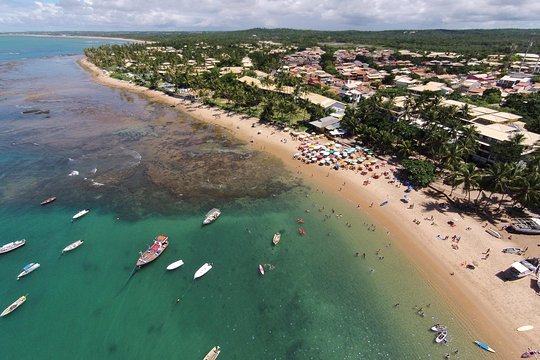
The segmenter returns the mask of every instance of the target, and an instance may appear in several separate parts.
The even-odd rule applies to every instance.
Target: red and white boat
[[[40,203],[41,206],[49,204],[53,202],[58,198],[55,197],[52,197],[48,198],[44,200]]]
[[[168,247],[169,243],[168,242],[168,236],[163,235],[159,235],[154,239],[154,243],[143,253],[141,252],[136,264],[139,268],[153,261],[162,254],[164,250]]]

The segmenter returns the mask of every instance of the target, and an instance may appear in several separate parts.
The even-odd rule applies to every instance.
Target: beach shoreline
[[[384,177],[374,180],[365,185],[369,175],[361,175],[351,170],[334,170],[327,167],[305,164],[292,158],[300,142],[292,138],[290,134],[270,126],[259,124],[259,120],[236,114],[229,114],[223,111],[169,96],[159,92],[109,77],[106,73],[83,58],[77,62],[100,84],[146,95],[150,100],[169,105],[197,119],[226,128],[255,151],[266,151],[281,159],[286,166],[312,186],[341,198],[368,215],[379,226],[388,231],[393,243],[404,253],[428,284],[461,319],[471,333],[471,343],[475,340],[481,340],[497,350],[493,357],[501,359],[516,358],[530,346],[535,346],[535,330],[525,333],[516,332],[516,328],[523,325],[537,325],[540,321],[540,316],[534,312],[534,304],[540,299],[528,284],[529,278],[513,282],[504,282],[495,275],[521,257],[501,253],[503,247],[531,244],[532,237],[513,235],[513,239],[495,239],[486,233],[482,223],[477,219],[462,213],[456,209],[439,207],[446,199],[437,199],[431,188],[410,193],[416,207],[412,209],[400,201],[404,189],[388,182]],[[438,236],[459,236],[459,243],[449,240],[439,240]],[[477,263],[476,270],[468,270],[465,264]],[[457,224],[452,228],[447,222],[457,219]],[[535,246],[528,255],[539,255]],[[385,199],[391,200],[384,206],[378,206]]]
[[[60,38],[73,38],[92,39],[115,40],[130,42],[137,43],[151,43],[151,41],[148,41],[135,39],[116,37],[95,36],[87,35],[66,35],[58,34],[60,35],[52,34],[42,34],[20,33],[4,33],[0,35],[1,36],[20,36],[37,37]]]

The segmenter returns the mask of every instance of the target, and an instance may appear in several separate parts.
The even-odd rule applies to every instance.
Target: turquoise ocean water
[[[0,37],[0,228],[0,245],[25,237],[27,245],[0,257],[0,311],[25,293],[29,300],[9,316],[0,319],[1,359],[201,359],[215,344],[222,347],[221,359],[442,359],[446,352],[454,359],[482,359],[484,355],[471,344],[472,335],[403,257],[382,230],[368,231],[371,221],[351,205],[329,197],[306,186],[287,171],[277,159],[249,150],[227,133],[137,95],[100,86],[75,63],[83,48],[98,43],[85,39]],[[159,259],[134,273],[136,257],[159,234],[168,234],[171,244]],[[450,345],[436,345],[429,327],[438,322],[450,325]],[[215,223],[202,228],[204,213],[215,206],[224,212]],[[39,262],[42,267],[17,282],[16,276],[28,262]],[[193,273],[207,261],[215,267],[201,279],[193,281]],[[86,242],[73,252],[61,255],[62,248],[80,238]],[[90,214],[73,224],[70,217],[83,208],[91,208]],[[167,273],[166,265],[183,258],[185,266]],[[41,208],[38,202],[50,196],[58,196],[57,202]],[[273,248],[270,241],[277,230],[282,233],[282,242]],[[258,274],[258,264],[267,264],[266,276]],[[299,226],[307,231],[303,237],[298,232]],[[303,218],[306,224],[300,225],[295,219]],[[353,256],[358,251],[367,258]]]

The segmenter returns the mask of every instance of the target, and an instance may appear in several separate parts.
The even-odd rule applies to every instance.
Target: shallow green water
[[[29,299],[22,307],[0,321],[2,359],[126,359],[201,359],[215,344],[222,347],[221,359],[442,359],[445,353],[460,349],[454,359],[481,359],[483,355],[471,343],[471,335],[393,246],[383,230],[368,231],[370,221],[353,206],[308,189],[285,171],[277,160],[260,153],[252,153],[218,129],[200,123],[134,95],[97,86],[73,62],[75,58],[63,57],[0,64],[0,73],[11,92],[1,95],[0,109],[0,245],[24,237],[27,245],[0,258],[0,310],[25,293]],[[133,274],[136,258],[158,233],[170,237],[170,246],[159,259]],[[449,325],[451,331],[449,347],[435,345],[429,327],[438,321]],[[200,225],[205,212],[216,205],[224,214],[214,223],[204,228]],[[17,282],[16,276],[28,262],[40,262],[41,268]],[[196,282],[192,274],[205,262],[212,262],[215,268]],[[73,252],[61,255],[62,248],[80,238],[86,242]],[[92,213],[72,224],[71,215],[89,206]],[[172,273],[165,270],[166,265],[183,258],[185,265]],[[48,115],[22,114],[20,109],[49,109]],[[42,208],[37,204],[53,194],[59,201]],[[271,246],[272,235],[279,230],[283,235],[279,246]],[[274,269],[261,276],[256,266],[270,263]],[[66,176],[73,170],[81,171],[79,176]],[[306,230],[306,236],[297,233],[300,226]],[[295,221],[301,217],[306,221],[302,226]]]

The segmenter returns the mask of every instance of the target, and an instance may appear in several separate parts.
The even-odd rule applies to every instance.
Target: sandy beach
[[[497,351],[491,358],[502,359],[518,358],[529,347],[537,347],[536,336],[540,328],[540,315],[533,310],[540,299],[537,295],[536,278],[528,277],[515,281],[504,281],[496,275],[522,256],[501,253],[503,248],[513,246],[528,247],[527,257],[540,256],[540,248],[536,246],[538,237],[512,234],[512,240],[508,239],[509,233],[500,230],[504,223],[490,224],[486,227],[495,228],[503,235],[503,239],[497,239],[486,232],[485,223],[473,216],[466,215],[449,206],[440,207],[439,203],[447,203],[446,198],[430,188],[408,193],[414,203],[414,208],[401,201],[405,188],[384,178],[373,179],[366,185],[371,174],[363,175],[352,170],[334,170],[329,167],[306,164],[292,158],[300,143],[287,132],[279,131],[273,127],[259,124],[258,120],[235,114],[228,114],[220,110],[165,95],[159,92],[108,77],[102,70],[83,59],[78,63],[91,73],[95,81],[104,85],[128,90],[146,95],[149,99],[166,104],[201,120],[227,128],[237,137],[247,142],[253,150],[266,151],[278,157],[298,176],[314,187],[349,201],[353,208],[369,214],[377,226],[385,229],[394,243],[413,263],[425,280],[460,318],[470,331],[471,341],[478,340],[488,344]],[[532,325],[536,328],[527,332],[516,332],[517,328],[524,325]],[[459,197],[464,196],[457,190],[453,194]],[[474,271],[467,268],[468,264],[474,264]],[[388,204],[380,206],[383,200],[388,200]],[[435,188],[442,188],[442,184],[435,184]],[[448,225],[452,220],[456,226]]]

